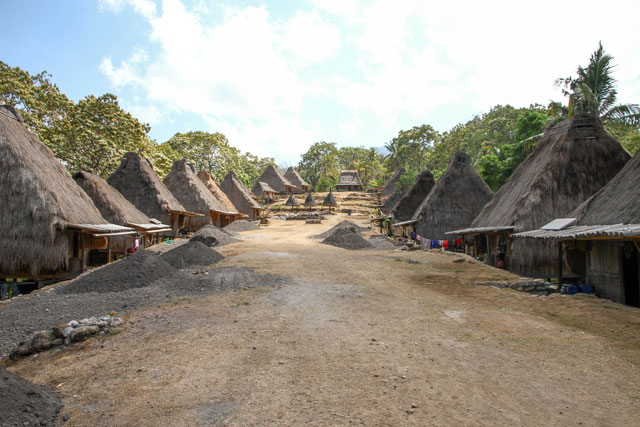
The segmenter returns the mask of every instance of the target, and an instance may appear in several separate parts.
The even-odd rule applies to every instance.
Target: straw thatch
[[[289,198],[286,202],[285,205],[288,206],[299,206],[300,204],[298,200],[296,198],[294,194],[291,194]]]
[[[397,182],[400,180],[401,176],[405,174],[407,170],[403,167],[398,168],[392,176],[387,180],[382,188],[381,192],[383,197],[390,197],[394,195],[397,191],[396,186]]]
[[[316,204],[315,200],[311,191],[310,190],[305,200],[304,205],[307,207],[314,207]]]
[[[339,180],[336,186],[337,191],[363,191],[363,186],[361,181],[357,170],[342,170],[340,175]]]
[[[147,159],[134,152],[127,152],[118,167],[106,181],[116,189],[137,208],[151,218],[156,218],[168,224],[173,224],[170,210],[186,212],[186,210],[155,173],[151,164]]]
[[[296,186],[289,182],[280,172],[274,165],[268,165],[266,169],[263,173],[257,180],[257,181],[266,183],[278,193],[282,194],[286,194],[296,190]]]
[[[640,224],[640,197],[638,197],[638,188],[640,188],[640,150],[631,160],[626,163],[619,173],[595,194],[583,203],[573,212],[567,216],[578,219],[575,225],[603,225],[626,224]]]
[[[413,185],[405,193],[390,212],[396,222],[407,221],[411,219],[417,209],[435,185],[435,180],[431,172],[427,171],[423,171],[416,179]]]
[[[332,207],[336,207],[337,205],[336,199],[335,198],[333,194],[331,188],[330,191],[323,201],[323,206]]]
[[[237,177],[233,171],[231,171],[225,176],[224,180],[220,183],[220,187],[240,212],[249,216],[252,220],[257,218],[259,214],[263,209],[254,199],[251,195],[251,193]]]
[[[295,192],[303,192],[309,190],[310,186],[300,175],[293,167],[289,167],[285,173],[285,177],[290,183],[296,187]]]
[[[74,181],[49,148],[40,142],[36,136],[25,128],[17,111],[10,106],[0,106],[0,276],[36,277],[66,268],[68,264],[69,242],[65,230],[69,224],[107,224],[89,197]]]
[[[197,174],[198,178],[202,181],[209,190],[220,203],[222,203],[228,212],[239,212],[238,210],[226,194],[222,190],[215,181],[214,177],[208,173],[200,170]]]
[[[276,191],[272,188],[265,182],[257,181],[252,189],[252,194],[256,196],[259,200],[263,200],[269,202],[273,201]]]
[[[543,137],[536,148],[516,170],[508,182],[500,188],[491,202],[487,204],[473,223],[472,227],[514,226],[517,232],[537,229],[555,218],[564,217],[581,203],[603,187],[624,165],[630,156],[618,142],[606,132],[599,118],[584,113],[557,124],[546,130]],[[553,273],[555,259],[555,246],[546,243],[517,238],[511,245],[509,269],[522,274],[545,277]]]
[[[163,182],[172,193],[184,207],[190,211],[203,214],[204,216],[191,219],[191,226],[196,230],[211,223],[211,211],[221,212],[225,212],[226,208],[201,181],[196,174],[194,167],[185,160],[179,160],[174,163],[170,172],[166,177]]]
[[[448,235],[443,234],[447,231],[458,229],[469,225],[488,201],[492,198],[493,194],[491,190],[470,164],[469,156],[465,153],[457,151],[450,161],[447,170],[434,185],[432,189],[416,210],[412,218],[417,221],[416,226],[416,232],[427,239],[438,240],[448,239]]]

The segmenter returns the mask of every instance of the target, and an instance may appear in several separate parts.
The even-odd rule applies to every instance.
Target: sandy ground
[[[504,289],[470,285],[471,281],[509,278],[509,274],[459,255],[417,251],[350,251],[326,245],[312,238],[345,218],[366,225],[366,217],[336,215],[319,225],[308,225],[301,221],[274,221],[262,230],[240,233],[244,240],[219,249],[227,258],[218,266],[243,266],[291,278],[288,284],[184,299],[127,314],[128,326],[118,335],[91,339],[59,353],[48,352],[10,364],[9,369],[37,383],[53,387],[62,394],[69,425],[239,425],[486,425],[491,426],[550,425],[640,426],[640,310],[583,295],[539,297]]]

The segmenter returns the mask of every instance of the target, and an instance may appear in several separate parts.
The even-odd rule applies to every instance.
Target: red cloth
[[[448,248],[449,246],[449,242],[448,240],[444,240],[443,242],[443,246],[444,248]]]
[[[459,238],[457,239],[456,240],[456,245],[458,246],[462,244],[462,242],[460,238]]]

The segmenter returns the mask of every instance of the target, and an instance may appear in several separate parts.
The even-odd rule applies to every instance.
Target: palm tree
[[[614,68],[613,57],[605,53],[600,41],[599,47],[591,56],[589,64],[586,68],[579,66],[577,70],[577,77],[558,78],[554,84],[562,89],[563,94],[569,97],[569,116],[579,113],[589,113],[599,116],[604,123],[619,122],[635,125],[640,123],[640,107],[636,104],[616,104],[617,92],[615,88],[616,80],[611,76]]]

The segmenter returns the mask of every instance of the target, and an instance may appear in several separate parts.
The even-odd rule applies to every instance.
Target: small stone
[[[83,325],[87,325],[85,324],[89,323],[89,319],[88,318],[84,318],[79,321],[79,324]]]
[[[101,320],[97,322],[96,325],[97,326],[101,329],[105,328],[108,324],[108,322],[106,321]]]
[[[51,347],[53,341],[57,338],[52,331],[39,331],[34,334],[31,344],[32,351],[38,352],[43,351]]]
[[[71,333],[74,329],[73,327],[67,327],[67,328],[63,330],[63,336],[64,338],[68,338],[69,337]]]
[[[64,414],[62,418],[63,422],[65,422],[69,420],[70,416],[69,414]]]
[[[13,360],[19,357],[24,357],[29,355],[33,353],[33,349],[32,351],[31,346],[29,343],[22,343],[22,344],[12,350],[11,351],[9,355],[10,359]]]
[[[57,325],[59,326],[54,326],[52,329],[52,331],[57,338],[65,338],[64,332],[67,327],[66,325]]]
[[[64,344],[64,339],[58,338],[52,342],[52,346],[60,346]]]
[[[83,340],[99,332],[99,327],[86,325],[87,326],[80,326],[72,331],[69,338],[73,342],[78,342]]]
[[[79,322],[75,320],[71,320],[73,321],[68,322],[68,326],[74,328],[78,327],[79,326]]]

